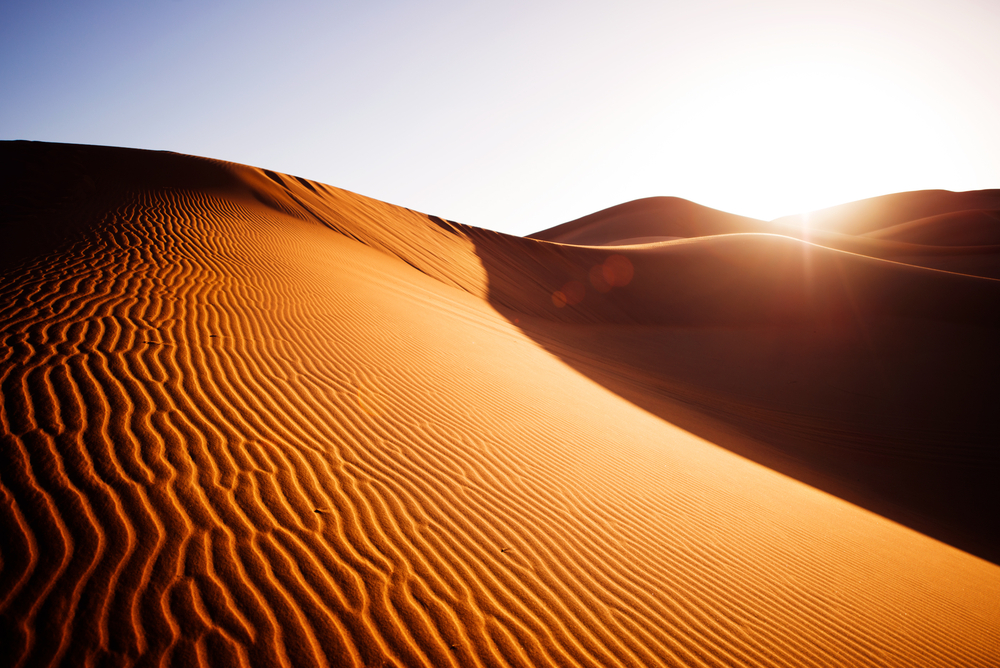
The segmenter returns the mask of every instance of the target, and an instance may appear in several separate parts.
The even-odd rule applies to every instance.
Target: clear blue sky
[[[675,195],[739,214],[770,218],[878,194],[924,188],[971,189],[1000,188],[1000,0],[915,0],[607,2],[368,1],[355,3],[162,0],[119,2],[41,0],[0,6],[0,137],[164,149],[262,166],[316,180],[425,212],[513,234],[527,234],[624,201],[652,195]]]

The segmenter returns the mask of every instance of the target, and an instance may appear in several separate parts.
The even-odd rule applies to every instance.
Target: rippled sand
[[[995,526],[996,422],[995,351],[1000,294],[995,191],[876,206],[869,225],[804,229],[800,221],[755,222],[668,199],[644,200],[523,239],[480,230],[284,174],[178,154],[6,141],[2,146],[4,247],[0,249],[0,496],[0,627],[5,665],[510,666],[995,666],[1000,658],[1000,577]]]

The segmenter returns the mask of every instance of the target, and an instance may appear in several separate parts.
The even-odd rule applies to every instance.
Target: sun
[[[745,215],[772,218],[899,190],[919,180],[929,164],[939,168],[954,160],[955,141],[948,128],[940,101],[928,98],[905,71],[877,59],[845,59],[841,53],[791,57],[786,54],[781,58],[754,62],[751,66],[716,72],[688,94],[660,119],[667,129],[663,140],[673,155],[685,155],[683,167],[667,177],[674,183],[689,178],[693,191],[706,190],[709,194],[704,203]]]

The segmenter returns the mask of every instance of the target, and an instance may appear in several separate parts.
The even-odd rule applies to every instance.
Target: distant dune
[[[647,237],[695,237],[724,234],[762,231],[768,225],[761,221],[714,210],[677,197],[652,197],[622,204],[529,236],[531,238],[568,244],[587,245],[619,245],[622,240]]]
[[[901,193],[771,222],[739,217],[675,198],[638,200],[522,238],[455,223],[286,174],[173,153],[5,141],[0,144],[0,342],[0,651],[5,665],[518,666],[996,666],[1000,661],[1000,536],[997,531],[1000,424],[1000,191]]]

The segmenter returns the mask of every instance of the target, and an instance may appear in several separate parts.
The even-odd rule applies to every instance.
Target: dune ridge
[[[788,266],[758,280],[759,296],[748,305],[728,303],[697,277],[752,261],[746,242],[789,259],[803,247],[800,240],[752,234],[623,251],[634,263],[634,279],[561,306],[553,298],[569,277],[616,252],[506,236],[435,218],[285,174],[176,154],[61,145],[4,143],[4,225],[10,241],[0,257],[2,409],[0,623],[10,665],[530,666],[993,665],[998,655],[1000,568],[723,449],[627,401],[627,392],[565,363],[573,353],[639,391],[648,386],[613,350],[597,353],[580,342],[598,328],[635,333],[645,327],[708,327],[841,321],[845,292],[817,278],[823,309],[799,297],[784,303]],[[926,302],[896,304],[900,318],[923,318],[969,328],[969,313],[995,297],[995,281],[916,267],[897,280],[893,263],[816,247],[814,265],[846,263],[870,285],[890,284],[860,306],[872,312],[890,307],[908,281],[931,294]],[[662,294],[662,282],[684,284],[687,298]],[[653,366],[655,382],[691,378]]]

